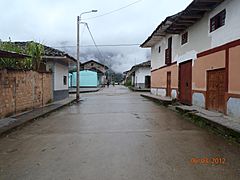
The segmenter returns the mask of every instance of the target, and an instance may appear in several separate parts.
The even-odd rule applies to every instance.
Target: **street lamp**
[[[77,15],[77,81],[76,85],[77,85],[76,89],[77,87],[76,92],[76,101],[79,102],[80,98],[80,79],[79,75],[80,71],[80,66],[79,62],[80,63],[79,59],[80,53],[80,46],[79,48],[80,41],[79,34],[80,30],[81,16],[84,14],[90,13],[97,12],[97,10],[93,10],[85,12],[81,13],[78,17]]]

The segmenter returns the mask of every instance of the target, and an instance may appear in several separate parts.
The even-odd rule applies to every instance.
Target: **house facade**
[[[52,93],[53,101],[61,100],[66,98],[69,97],[68,77],[69,67],[72,66],[76,66],[76,59],[64,52],[54,48],[44,45],[43,44],[44,50],[44,55],[42,56],[43,62],[41,63],[39,71],[42,72],[52,72],[52,77],[53,75],[52,82],[52,89],[53,89]],[[17,45],[23,48],[26,48],[28,42],[13,42]]]
[[[107,84],[106,83],[107,79],[107,75],[108,67],[105,65],[93,60],[91,60],[81,64],[81,68],[82,70],[86,70],[93,71],[97,73],[98,82],[98,86],[101,85]]]
[[[150,88],[151,80],[150,82],[151,68],[151,61],[147,61],[139,64],[132,67],[131,71],[132,75],[132,86],[134,86],[136,88],[142,89],[146,88]]]
[[[104,85],[106,82],[106,78],[108,67],[96,61],[92,60],[86,62],[81,64],[80,77],[80,87],[85,88],[98,87]],[[77,75],[76,70],[72,70],[69,74],[69,87],[76,88],[76,79]]]
[[[0,118],[6,117],[25,111],[30,110],[34,108],[43,106],[47,104],[52,101],[52,85],[51,87],[52,79],[52,73],[46,72],[40,72],[32,70],[23,67],[14,67],[9,64],[0,63]],[[0,50],[0,61],[4,61],[5,58],[13,62],[21,62],[27,60],[26,58],[31,58],[31,56],[14,52]]]
[[[134,66],[128,71],[124,72],[125,78],[124,82],[126,85],[127,81],[130,81],[132,86],[136,88],[141,89],[150,88],[151,82],[151,65],[151,61],[147,61],[142,63],[141,63]]]
[[[240,84],[237,70],[240,66],[240,26],[237,20],[240,15],[239,9],[240,5],[240,1],[236,0],[202,1],[194,0],[185,10],[175,15],[166,18],[140,47],[151,48],[152,61],[151,62],[151,92],[156,95],[166,96],[170,96],[178,99],[181,103],[189,105],[194,105],[211,110],[218,111],[236,117],[240,117]]]

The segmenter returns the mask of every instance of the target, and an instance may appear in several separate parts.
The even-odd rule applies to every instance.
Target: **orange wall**
[[[178,68],[177,64],[175,64],[170,66],[151,72],[151,87],[156,88],[166,88],[167,80],[167,72],[170,71],[171,71],[171,88],[178,88]]]
[[[229,93],[238,94],[240,94],[240,61],[240,46],[236,46],[238,47],[230,48],[229,51]]]
[[[192,85],[193,90],[201,90],[206,91],[206,88],[207,70],[219,69],[220,68],[225,68],[225,50],[223,51],[218,52],[205,56],[199,58],[194,61],[194,65],[192,71],[192,79],[193,87]]]

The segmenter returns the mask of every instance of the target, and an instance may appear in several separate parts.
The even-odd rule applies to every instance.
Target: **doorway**
[[[225,109],[225,69],[216,69],[218,70],[213,70],[207,71],[207,93],[206,102],[206,106],[208,110],[215,110],[224,113]]]
[[[151,77],[149,76],[145,76],[145,88],[150,88],[151,81]]]
[[[167,72],[167,83],[166,96],[171,97],[171,72]]]
[[[192,60],[179,64],[179,101],[184,104],[188,105],[192,105]]]

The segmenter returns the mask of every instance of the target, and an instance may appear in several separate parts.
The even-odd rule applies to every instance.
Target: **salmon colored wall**
[[[173,64],[175,65],[168,66],[155,71],[151,72],[151,87],[156,88],[166,88],[167,80],[167,72],[170,71],[171,71],[171,88],[178,88],[178,68],[177,64]]]
[[[238,94],[240,94],[240,71],[240,46],[236,46],[238,47],[230,48],[229,51],[229,93]]]
[[[225,68],[225,50],[223,51],[218,52],[205,56],[199,58],[194,61],[194,65],[192,71],[192,82],[193,84],[192,89],[195,90],[199,90],[206,91],[207,86],[206,84],[207,74],[207,70],[219,69],[220,68]]]

